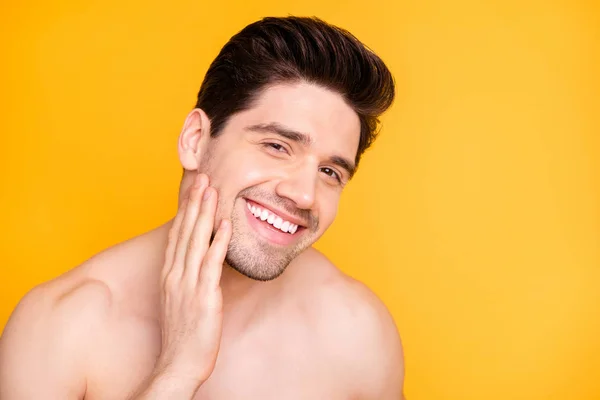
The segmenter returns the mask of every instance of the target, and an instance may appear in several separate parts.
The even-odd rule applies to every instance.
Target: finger
[[[165,260],[161,275],[162,282],[171,270],[174,257],[174,253],[178,237],[182,222],[185,212],[186,207],[189,196],[189,189],[185,194],[182,200],[182,204],[179,208],[168,234],[168,240],[164,256],[165,256]]]
[[[208,185],[208,178],[202,173],[196,180],[190,192],[190,196],[187,203],[182,223],[177,239],[177,243],[175,247],[173,265],[170,274],[174,280],[180,279],[183,274],[185,266],[185,259],[189,243],[190,237],[201,207],[201,199],[205,189]]]
[[[199,273],[199,280],[200,284],[203,288],[208,290],[215,289],[219,286],[220,282],[223,264],[224,264],[228,248],[232,233],[232,226],[229,220],[223,219],[217,231],[214,239],[203,261],[201,269]]]
[[[183,279],[189,282],[191,287],[195,287],[197,283],[200,266],[209,246],[210,239],[213,231],[215,217],[217,205],[217,193],[214,188],[208,187],[204,193],[201,209],[190,238],[185,263],[185,274]]]

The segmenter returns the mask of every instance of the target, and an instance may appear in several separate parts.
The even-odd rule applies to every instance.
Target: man
[[[333,222],[342,190],[355,171],[362,153],[373,141],[379,117],[391,104],[395,93],[392,76],[382,61],[350,34],[315,18],[266,18],[246,27],[226,44],[207,72],[195,106],[186,119],[177,144],[183,170],[178,214],[166,224],[102,252],[57,279],[36,287],[22,299],[7,325],[0,344],[0,400],[45,399],[278,399],[357,399],[400,400],[404,375],[402,347],[393,320],[381,302],[365,287],[342,273],[311,246]]]

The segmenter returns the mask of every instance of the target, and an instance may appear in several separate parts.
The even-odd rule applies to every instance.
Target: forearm
[[[172,399],[183,400],[191,400],[203,382],[198,379],[188,379],[177,376],[169,372],[166,371],[154,373],[126,400],[168,400]]]

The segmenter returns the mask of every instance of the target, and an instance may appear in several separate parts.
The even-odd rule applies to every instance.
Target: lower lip
[[[262,236],[272,243],[283,246],[289,245],[296,241],[299,233],[303,228],[299,226],[295,234],[285,233],[253,215],[245,202],[244,206],[245,212],[250,225]]]

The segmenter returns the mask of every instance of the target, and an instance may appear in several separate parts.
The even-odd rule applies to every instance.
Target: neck
[[[223,295],[223,305],[225,313],[238,305],[243,303],[245,307],[249,306],[253,308],[259,302],[259,295],[269,283],[256,281],[243,275],[225,263],[223,267],[220,284]]]
[[[223,306],[226,313],[239,305],[244,304],[244,308],[256,306],[259,300],[259,294],[264,292],[268,286],[272,286],[272,282],[262,282],[251,279],[243,275],[225,263],[222,268],[222,271],[220,283],[223,296]],[[159,238],[166,247],[168,234],[174,220],[171,220],[158,228],[159,234]]]

